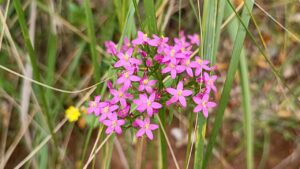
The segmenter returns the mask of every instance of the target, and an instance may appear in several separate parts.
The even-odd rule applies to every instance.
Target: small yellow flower
[[[78,109],[73,106],[71,106],[66,110],[65,114],[66,118],[70,121],[68,122],[72,122],[77,121],[80,115],[80,113]]]

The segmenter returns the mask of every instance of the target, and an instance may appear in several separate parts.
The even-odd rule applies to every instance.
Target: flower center
[[[129,59],[129,57],[127,53],[125,53],[124,58],[125,61],[128,61]]]
[[[117,126],[117,122],[115,121],[116,120],[112,121],[112,127],[116,127]]]
[[[147,85],[149,81],[148,79],[144,79],[143,82],[144,85]]]
[[[109,107],[107,106],[103,108],[103,112],[106,113],[108,113]]]
[[[151,102],[148,98],[147,102],[147,106],[150,106],[151,104]]]
[[[186,60],[185,64],[187,65],[185,66],[189,66],[190,64],[190,60]]]
[[[170,56],[173,57],[175,56],[175,50],[173,48],[170,53]]]
[[[148,123],[146,123],[144,127],[146,128],[144,129],[149,129],[150,124]]]
[[[147,39],[147,34],[144,34],[143,36],[143,40],[146,41]]]
[[[203,101],[202,104],[203,107],[206,107],[206,101]]]
[[[118,95],[120,98],[123,97],[123,92],[119,92]]]
[[[184,52],[185,50],[184,46],[183,48],[182,46],[181,51]]]
[[[203,60],[202,62],[202,59],[197,59],[197,62],[200,64],[202,64]]]
[[[177,92],[178,96],[181,96],[182,94],[182,90],[178,90]]]
[[[96,107],[97,105],[97,104],[94,100],[91,104],[92,107]]]
[[[125,72],[124,75],[127,80],[129,77],[129,73],[127,72]]]
[[[170,67],[173,68],[176,66],[172,63],[170,63]]]

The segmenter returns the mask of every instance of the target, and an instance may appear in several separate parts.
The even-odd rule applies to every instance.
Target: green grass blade
[[[203,54],[202,58],[205,59],[209,60],[212,64],[215,63],[216,58],[214,54],[215,48],[214,50],[216,34],[217,12],[217,0],[205,0],[204,3],[203,20],[202,18],[203,23],[202,27],[203,29],[201,33],[200,31],[201,36],[202,44],[199,51]],[[194,169],[198,169],[202,168],[204,156],[205,140],[206,126],[207,122],[205,118],[201,113],[198,117],[197,115],[198,119],[195,147],[194,165]]]
[[[251,112],[250,91],[248,75],[248,70],[247,68],[248,66],[244,49],[242,49],[240,61],[239,70],[241,80],[242,96],[243,94],[242,100],[243,104],[244,116],[244,124],[243,122],[244,127],[246,148],[246,159],[247,169],[252,169],[253,167],[253,129],[252,120],[253,118]],[[238,29],[238,22],[237,18],[234,18],[228,25],[228,31],[232,40],[233,40],[236,35],[236,33]],[[227,3],[226,7],[226,11],[228,17],[232,12],[233,12],[231,8],[230,8]]]
[[[19,25],[20,25],[22,33],[25,43],[25,45],[29,55],[33,70],[33,73],[34,77],[36,80],[41,82],[41,78],[39,73],[38,64],[37,62],[38,58],[35,52],[32,44],[30,40],[28,28],[26,24],[24,11],[23,10],[21,5],[20,0],[14,0],[13,3],[18,16]],[[50,110],[47,103],[47,99],[43,87],[39,86],[38,87],[38,93],[39,93],[42,104],[43,111],[44,111],[46,116],[47,122],[48,127],[50,131],[55,144],[56,144],[56,138],[54,134],[53,133],[53,122],[51,117]]]
[[[211,135],[210,136],[207,149],[205,154],[203,168],[206,168],[209,160],[212,153],[213,147],[216,141],[217,136],[222,123],[222,121],[225,109],[228,103],[230,97],[230,93],[235,73],[238,67],[240,56],[243,46],[246,35],[246,31],[242,24],[243,23],[239,23],[239,26],[237,34],[234,42],[233,53],[232,51],[232,56],[229,67],[226,80],[224,86],[219,104],[219,105],[216,112],[217,112],[214,124]],[[243,10],[241,18],[245,25],[248,25],[251,17],[250,12],[252,10],[254,3],[252,0],[246,0],[245,5],[250,9],[244,8]],[[231,2],[227,0],[228,4],[229,3]]]
[[[154,2],[153,0],[144,0],[144,7],[146,19],[145,20],[145,25],[147,28],[147,33],[152,34],[157,34],[158,32],[156,20],[156,17],[155,12],[156,14]]]
[[[93,17],[91,9],[89,0],[84,0],[84,7],[87,20],[87,24],[88,36],[91,42],[89,46],[90,46],[90,51],[92,59],[94,71],[94,77],[96,82],[101,79],[100,78],[99,65],[97,60],[98,56],[96,48],[96,37],[94,27]]]
[[[244,50],[242,50],[240,63],[239,68],[241,80],[242,93],[243,99],[242,98],[244,113],[244,121],[243,126],[244,124],[244,130],[246,137],[244,138],[246,143],[246,157],[247,169],[253,169],[253,144],[254,146],[253,137],[253,125],[252,121],[253,117],[252,118],[251,104],[250,99],[251,99],[250,95],[250,91],[248,75],[248,70],[247,68],[248,66]]]

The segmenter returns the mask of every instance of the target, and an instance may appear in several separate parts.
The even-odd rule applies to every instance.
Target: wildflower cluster
[[[100,96],[96,96],[94,100],[89,102],[88,114],[94,113],[98,117],[100,122],[107,126],[106,134],[114,133],[121,134],[123,129],[130,127],[137,128],[136,137],[140,137],[146,135],[149,139],[153,139],[152,131],[158,128],[158,125],[151,122],[151,120],[158,111],[164,111],[168,105],[175,105],[184,108],[188,107],[193,108],[194,113],[203,112],[204,117],[208,117],[208,109],[216,106],[215,102],[209,101],[209,96],[212,91],[216,93],[216,88],[214,84],[217,78],[216,75],[209,75],[214,68],[209,66],[209,61],[203,60],[198,56],[194,56],[194,49],[199,47],[199,36],[195,34],[186,36],[182,32],[179,38],[175,38],[171,41],[168,37],[160,37],[152,34],[152,38],[143,32],[139,31],[136,39],[130,41],[125,38],[124,44],[119,51],[117,45],[111,41],[105,43],[106,49],[108,53],[114,56],[114,69],[119,73],[114,87],[111,82],[108,85],[110,96],[105,101],[101,101]]]

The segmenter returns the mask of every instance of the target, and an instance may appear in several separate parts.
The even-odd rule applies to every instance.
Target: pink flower
[[[122,66],[126,68],[126,67],[130,67],[132,63],[133,64],[137,65],[141,64],[141,61],[135,58],[132,58],[132,56],[133,48],[131,48],[124,53],[124,54],[120,52],[120,53],[117,54],[118,59],[119,57],[119,61],[117,61],[114,65],[114,67],[119,68],[117,67],[122,67]]]
[[[150,120],[148,117],[143,120],[145,121],[138,119],[137,118],[135,122],[138,127],[140,127],[140,128],[136,134],[136,137],[142,137],[145,133],[149,139],[152,140],[153,140],[153,136],[152,131],[157,129],[158,127],[158,125],[154,124],[150,124]]]
[[[159,109],[163,106],[160,103],[156,102],[155,101],[155,93],[152,93],[149,97],[149,99],[146,94],[141,94],[139,95],[139,99],[136,99],[132,101],[137,105],[137,110],[142,113],[143,111],[144,113],[145,109],[150,117],[153,115],[154,109]]]
[[[149,40],[148,36],[147,35],[147,34],[142,33],[144,32],[138,31],[138,37],[132,41],[132,44],[136,46],[137,45],[139,45],[147,43]]]
[[[118,109],[119,106],[118,105],[114,105],[110,104],[107,100],[106,102],[101,102],[101,105],[99,106],[100,108],[100,112],[101,114],[99,118],[99,121],[102,121],[109,117],[111,113]]]
[[[196,68],[195,73],[196,76],[199,76],[202,72],[202,70],[208,70],[209,72],[210,68],[209,65],[208,67],[209,61],[207,60],[203,60],[198,56],[196,56],[195,59],[196,60],[192,63],[196,63],[198,66],[194,68]]]
[[[190,59],[183,59],[182,61],[182,65],[183,65],[187,74],[191,77],[193,77],[193,73],[192,68],[194,68],[198,66],[195,62],[191,62]]]
[[[177,74],[182,73],[185,69],[185,67],[181,65],[179,65],[175,64],[171,62],[166,66],[168,67],[163,68],[162,71],[163,74],[170,72],[172,79],[175,79],[177,75]]]
[[[215,92],[217,92],[216,86],[215,86],[214,82],[216,81],[217,77],[216,75],[210,76],[209,75],[209,74],[205,72],[204,75],[204,79],[206,88],[208,93],[212,90],[211,89]]]
[[[130,106],[126,106],[126,107],[120,109],[117,113],[119,117],[124,118],[128,116],[129,112]]]
[[[89,106],[87,110],[87,113],[90,114],[94,112],[95,115],[99,115],[100,113],[99,103],[101,98],[101,96],[95,96],[94,99],[94,101],[90,101],[89,104]]]
[[[124,39],[124,43],[122,47],[121,48],[121,52],[124,52],[130,49],[131,45],[129,40],[126,36]]]
[[[117,117],[117,114],[113,113],[109,116],[109,119],[108,120],[104,120],[103,123],[103,124],[107,126],[106,133],[106,134],[110,134],[114,132],[118,133],[116,134],[121,134],[122,132],[121,126],[125,124],[125,120],[121,119],[120,121]]]
[[[117,53],[116,44],[115,43],[111,41],[107,41],[106,43],[105,41],[106,52],[113,55],[117,55],[118,51]]]
[[[188,37],[190,41],[191,44],[194,44],[198,46],[200,45],[199,35],[197,34],[193,34],[195,35],[188,35]]]
[[[162,53],[165,47],[168,46],[167,43],[168,42],[168,38],[167,37],[163,37],[163,35],[161,38],[156,35],[153,35],[153,39],[150,39],[148,42],[149,45],[151,46],[158,47],[157,50],[158,53]]]
[[[146,90],[148,93],[152,93],[153,90],[152,87],[153,86],[156,84],[156,80],[148,80],[150,79],[146,76],[144,76],[141,80],[138,89],[140,91]]]
[[[194,108],[194,112],[197,113],[201,111],[202,111],[204,116],[207,118],[208,116],[208,109],[211,108],[215,107],[216,105],[216,103],[207,101],[209,100],[209,96],[210,95],[206,94],[201,98],[197,97],[198,96],[193,97],[194,102],[198,105]]]
[[[184,90],[183,87],[183,83],[181,80],[178,84],[176,89],[172,88],[168,88],[166,89],[169,94],[173,95],[171,99],[167,101],[167,104],[169,104],[177,102],[179,99],[180,104],[184,107],[186,107],[186,101],[185,97],[192,95],[192,91],[190,90]]]
[[[141,78],[132,74],[135,72],[132,70],[125,70],[117,80],[117,84],[123,84],[123,85],[127,90],[130,87],[132,82],[135,82],[140,81]]]
[[[181,48],[180,46],[174,46],[176,47],[170,46],[168,47],[166,47],[164,51],[165,52],[165,56],[163,58],[162,62],[170,62],[175,63],[179,60],[177,59],[181,59],[185,58],[185,55],[181,53],[180,54]]]
[[[113,104],[120,102],[121,106],[124,107],[127,105],[126,99],[130,99],[132,98],[131,94],[128,93],[126,88],[125,87],[121,87],[119,90],[111,89],[110,92],[114,97],[113,97],[111,101],[112,101]]]

